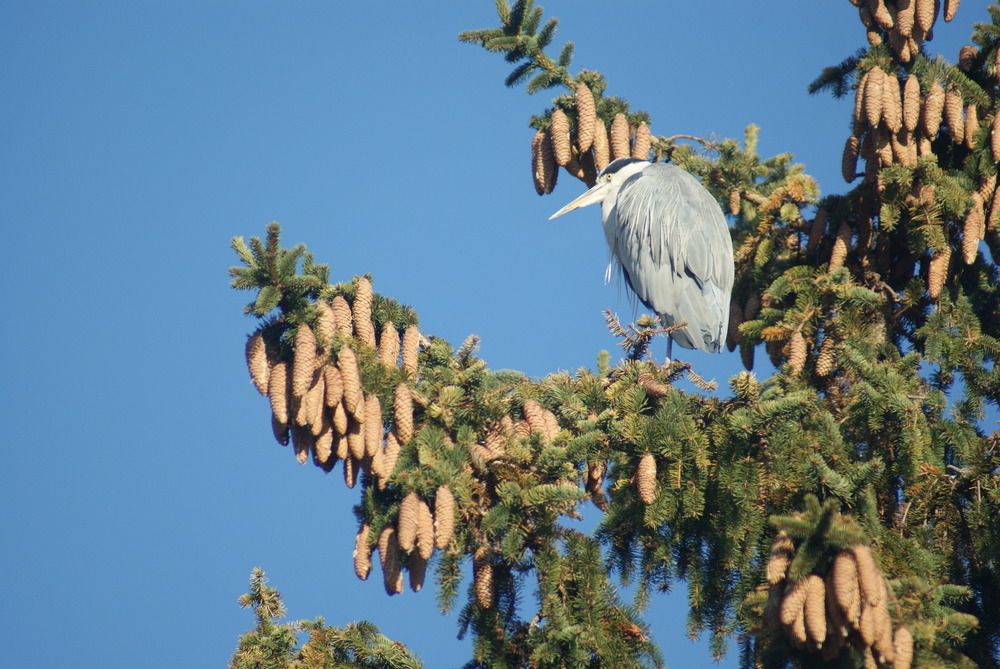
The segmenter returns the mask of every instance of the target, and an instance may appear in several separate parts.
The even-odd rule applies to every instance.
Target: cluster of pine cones
[[[610,161],[618,158],[631,157],[647,160],[653,139],[648,126],[644,121],[632,127],[623,113],[616,114],[611,123],[609,133],[604,121],[597,116],[594,96],[589,87],[582,82],[577,85],[574,97],[575,123],[560,107],[552,111],[548,131],[538,130],[531,141],[531,164],[534,186],[539,195],[551,193],[555,187],[560,165],[573,176],[585,182],[588,187],[595,185],[597,175]]]
[[[788,570],[795,553],[794,542],[786,532],[780,532],[772,546],[767,568],[767,577],[770,585],[764,615],[765,622],[771,629],[784,631],[789,641],[794,647],[821,654],[827,662],[837,657],[845,645],[850,645],[862,654],[866,669],[891,666],[895,669],[909,669],[913,656],[913,636],[907,627],[899,626],[894,629],[888,606],[891,594],[885,578],[879,569],[869,548],[863,544],[854,544],[838,552],[826,577],[813,572],[793,582],[788,579]]]
[[[403,382],[398,385],[394,393],[392,429],[387,432],[383,423],[381,403],[376,394],[363,392],[357,353],[348,345],[343,345],[334,357],[332,350],[334,334],[339,331],[345,339],[353,336],[364,345],[376,348],[375,330],[371,318],[372,289],[369,281],[362,277],[357,284],[352,306],[340,295],[331,302],[319,300],[315,304],[320,314],[314,331],[308,324],[298,325],[294,338],[294,356],[291,362],[279,359],[276,348],[267,344],[260,329],[247,341],[246,358],[252,381],[259,392],[270,399],[274,436],[282,446],[292,442],[298,462],[305,463],[311,454],[316,465],[329,472],[339,460],[343,462],[345,481],[350,488],[355,485],[359,471],[363,469],[375,477],[383,489],[400,450],[413,436],[413,406],[410,388]],[[420,333],[415,325],[407,328],[401,340],[393,323],[386,323],[377,344],[379,362],[389,366],[397,366],[401,355],[403,368],[413,376],[416,372]]]
[[[447,547],[453,535],[455,520],[455,503],[453,495],[447,485],[442,485],[436,490],[433,513],[426,501],[419,498],[415,492],[411,492],[401,501],[396,525],[388,525],[379,533],[375,546],[371,542],[372,527],[367,523],[363,523],[357,535],[353,555],[355,572],[359,579],[366,580],[370,573],[373,551],[377,546],[386,592],[391,595],[401,593],[403,589],[402,572],[405,560],[411,589],[416,592],[422,588],[428,562],[435,548],[442,550]]]

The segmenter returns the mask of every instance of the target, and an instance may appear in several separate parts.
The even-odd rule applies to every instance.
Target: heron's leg
[[[673,339],[668,335],[667,358],[664,365],[669,365],[672,360],[672,349]]]

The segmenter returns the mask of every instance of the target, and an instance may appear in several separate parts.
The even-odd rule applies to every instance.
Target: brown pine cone
[[[918,28],[925,34],[931,31],[937,14],[937,0],[915,0],[915,21]]]
[[[357,283],[352,308],[352,312],[356,334],[359,340],[369,347],[374,348],[376,344],[374,326],[371,319],[371,313],[373,298],[372,285],[366,277],[361,277]]]
[[[922,109],[921,124],[928,138],[933,139],[938,133],[943,116],[943,112],[945,104],[946,94],[945,90],[939,82],[935,80],[934,84],[928,92]]]
[[[565,113],[560,109],[555,109],[551,116],[549,132],[551,138],[554,156],[558,165],[566,165],[570,160],[572,156],[569,129],[569,120]]]
[[[928,276],[928,292],[931,299],[937,299],[946,281],[947,277],[951,253],[951,248],[949,244],[943,250],[932,253],[929,263]]]
[[[356,356],[350,347],[345,346],[338,352],[338,365],[343,383],[343,402],[348,412],[356,417],[362,413],[363,405],[363,393],[358,365]]]
[[[417,554],[426,561],[430,558],[434,548],[434,519],[429,507],[425,501],[421,499],[418,506],[417,527],[415,545],[417,549]]]
[[[416,493],[411,491],[402,501],[400,505],[397,523],[398,539],[400,549],[405,552],[409,552],[413,549],[417,535],[418,519],[420,500]]]
[[[397,385],[394,395],[393,409],[394,413],[394,423],[400,443],[404,445],[408,443],[412,437],[414,429],[413,416],[413,405],[412,394],[408,386],[404,382]]]
[[[603,120],[597,118],[594,128],[593,150],[595,167],[598,171],[602,170],[610,161],[610,148],[607,130]]]
[[[398,594],[403,591],[403,583],[401,569],[401,559],[397,535],[395,530],[390,524],[379,534],[378,547],[383,574],[386,593],[390,595]]]
[[[336,330],[345,338],[351,338],[353,330],[353,319],[350,307],[346,300],[343,296],[339,295],[333,299],[331,306],[334,316]]]
[[[449,545],[454,529],[454,513],[455,507],[453,495],[447,485],[441,485],[436,492],[434,515],[434,546],[443,550]]]
[[[794,556],[794,544],[790,536],[785,531],[780,531],[777,535],[771,547],[769,561],[768,559],[766,570],[768,582],[772,585],[776,585],[782,581],[785,577],[789,566]]]
[[[333,342],[334,336],[337,331],[336,317],[332,306],[324,300],[317,300],[315,305],[319,313],[316,323],[314,335],[315,334],[319,344],[324,351],[328,350]]]
[[[391,320],[383,326],[379,342],[379,350],[378,357],[381,363],[391,368],[397,367],[400,348],[400,340],[398,332]]]
[[[921,94],[919,81],[915,75],[909,74],[905,80],[902,100],[903,112],[903,125],[908,131],[913,132],[916,128],[919,122],[921,106]]]
[[[402,365],[404,370],[413,375],[417,373],[420,335],[417,325],[410,325],[404,333],[401,347],[402,349]]]
[[[842,175],[846,183],[851,183],[857,176],[857,166],[860,144],[859,138],[851,134],[846,141],[842,156]]]
[[[261,395],[267,395],[268,380],[270,371],[270,366],[267,357],[265,344],[262,333],[259,329],[252,336],[248,338],[245,349],[245,358],[253,384]]]
[[[300,324],[296,330],[294,356],[292,370],[292,382],[291,387],[293,396],[299,398],[303,396],[314,383],[316,369],[316,339],[310,327],[306,324]]]
[[[575,92],[575,103],[577,115],[577,144],[580,154],[584,153],[591,149],[595,136],[595,127],[597,122],[595,98],[587,85],[581,82],[577,86]]]
[[[369,523],[363,523],[356,536],[355,547],[353,551],[354,566],[355,572],[359,579],[363,581],[368,579],[372,565],[371,556],[373,548],[370,544],[369,537],[371,529]]]
[[[614,118],[611,125],[610,140],[611,158],[614,159],[630,157],[631,153],[630,131],[627,119],[623,113],[619,113]]]
[[[944,0],[944,10],[943,17],[946,22],[950,22],[954,17],[957,11],[959,4],[959,0]]]
[[[964,102],[961,94],[957,88],[949,86],[945,92],[944,111],[944,118],[945,122],[948,126],[950,136],[953,142],[960,143],[964,141]]]
[[[285,361],[280,361],[271,366],[269,376],[268,395],[272,412],[277,422],[284,424],[289,423],[288,400],[288,383],[287,379],[288,365]]]
[[[652,139],[651,133],[648,126],[645,122],[640,122],[635,133],[635,141],[632,148],[631,157],[641,160],[649,160],[649,152],[651,147]]]
[[[476,551],[473,559],[474,589],[478,605],[484,609],[491,609],[494,602],[492,552],[488,546],[481,546]]]
[[[636,482],[640,499],[646,505],[650,505],[655,501],[656,495],[656,484],[657,468],[655,460],[651,454],[647,452],[642,457],[639,462],[636,474]]]
[[[963,242],[962,247],[963,259],[966,264],[972,264],[978,256],[979,242],[983,239],[985,231],[985,216],[982,196],[978,192],[972,194],[973,205],[969,207],[963,226]]]

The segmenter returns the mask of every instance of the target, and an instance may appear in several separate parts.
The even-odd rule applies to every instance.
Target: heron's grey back
[[[644,304],[658,313],[666,327],[686,321],[687,326],[672,336],[680,346],[713,352],[721,350],[728,328],[729,303],[734,273],[732,244],[727,223],[717,202],[695,177],[677,166],[653,163],[641,172],[627,179],[619,190],[615,205],[604,221],[606,238],[632,289]]]

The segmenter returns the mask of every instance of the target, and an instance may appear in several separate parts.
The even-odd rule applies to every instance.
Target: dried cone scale
[[[572,154],[570,142],[569,125],[569,120],[565,113],[560,109],[555,109],[551,115],[549,131],[554,155],[557,165],[565,165],[570,161]]]
[[[581,154],[591,149],[594,141],[597,121],[595,99],[587,85],[581,82],[577,86],[575,92],[575,101],[577,116],[577,145]]]
[[[268,381],[270,366],[267,359],[265,343],[262,333],[259,329],[246,341],[245,356],[251,379],[255,387],[261,395],[267,395]]]
[[[449,545],[454,529],[454,498],[450,490],[445,484],[438,488],[435,499],[434,520],[434,545],[438,548],[443,550]]]
[[[656,494],[656,484],[657,466],[654,458],[650,453],[646,453],[642,457],[639,462],[636,475],[636,482],[639,496],[643,503],[650,506],[655,500]]]
[[[631,156],[630,133],[628,121],[623,113],[619,113],[613,119],[610,132],[610,142],[611,156],[612,160],[620,158],[625,158]]]
[[[635,140],[631,154],[632,157],[640,160],[648,160],[652,142],[652,138],[650,130],[648,126],[645,122],[640,122],[635,133]]]
[[[415,492],[410,492],[402,501],[400,505],[397,523],[398,539],[400,549],[406,552],[410,552],[413,548],[417,537],[418,517],[420,500]]]
[[[418,363],[419,344],[420,336],[419,330],[416,325],[410,325],[406,330],[404,334],[401,346],[402,363],[403,369],[412,374],[416,374]]]

